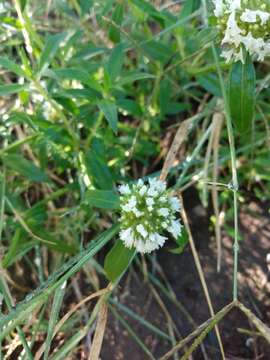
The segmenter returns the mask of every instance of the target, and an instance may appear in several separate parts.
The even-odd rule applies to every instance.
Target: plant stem
[[[239,251],[238,236],[238,203],[237,199],[238,185],[238,179],[237,172],[236,157],[234,136],[232,122],[228,100],[223,77],[222,74],[216,49],[215,48],[214,44],[212,44],[212,50],[219,78],[224,104],[225,117],[226,121],[229,142],[230,154],[231,158],[232,176],[232,189],[233,193],[234,215],[234,261],[233,284],[233,299],[237,301],[238,295],[238,285],[237,281],[238,267],[238,255]]]

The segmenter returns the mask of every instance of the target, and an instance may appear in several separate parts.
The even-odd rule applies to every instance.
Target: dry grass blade
[[[211,188],[212,197],[214,212],[216,220],[215,225],[215,231],[217,246],[217,271],[219,272],[221,267],[222,251],[221,237],[220,218],[219,206],[218,197],[218,190],[216,185],[218,178],[218,161],[219,147],[220,137],[224,119],[224,115],[222,113],[216,112],[213,117],[213,147],[213,179],[212,177],[213,182],[212,189]]]
[[[182,212],[181,212],[184,224],[188,234],[189,242],[195,263],[198,273],[203,289],[207,302],[211,316],[214,317],[215,315],[212,303],[207,285],[199,257],[196,249],[191,230],[189,224],[186,212],[184,206],[182,196],[180,195],[180,199],[182,206]],[[225,359],[225,355],[222,342],[221,339],[219,330],[217,325],[215,325],[215,330],[219,345],[222,357],[222,359]]]
[[[107,323],[108,307],[107,302],[106,304],[105,302],[101,304],[99,313],[98,318],[97,324],[93,341],[91,348],[90,354],[88,359],[91,360],[98,360],[101,349],[102,344],[105,331],[106,323]]]
[[[249,320],[253,323],[260,333],[266,340],[270,345],[270,328],[266,325],[254,314],[240,302],[237,302],[237,305],[240,310],[247,316]]]
[[[53,336],[55,336],[57,332],[61,329],[65,322],[82,306],[89,301],[97,297],[102,296],[106,294],[110,291],[110,288],[106,288],[101,290],[100,290],[88,296],[81,301],[73,307],[70,311],[65,314],[57,324],[55,327]],[[43,344],[39,349],[35,356],[34,360],[39,360],[41,357],[43,353],[45,348],[45,344]]]
[[[173,348],[160,358],[158,359],[161,360],[166,360],[170,358],[175,352],[180,350],[184,346],[192,340],[202,332],[213,324],[218,322],[219,321],[235,306],[235,302],[231,302],[231,303],[227,305],[223,308],[214,316],[213,316],[206,321],[202,324],[194,331],[185,338],[182,340]]]
[[[180,147],[185,140],[188,132],[188,129],[192,121],[192,119],[188,119],[183,122],[180,125],[175,136],[172,144],[169,150],[160,175],[160,180],[164,181],[166,178],[171,167],[172,167],[175,160],[176,155]]]

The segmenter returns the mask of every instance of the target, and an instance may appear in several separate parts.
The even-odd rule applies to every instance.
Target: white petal
[[[139,191],[139,193],[142,197],[147,191],[147,186],[145,185],[143,185]]]
[[[154,201],[152,197],[147,197],[146,199],[146,203],[149,207],[150,206],[154,205]]]
[[[143,212],[138,210],[135,206],[132,210],[132,211],[138,219],[140,217],[143,215]]]
[[[148,235],[148,233],[142,224],[138,224],[140,225],[137,225],[136,230],[137,230],[139,234],[143,236],[143,238],[146,238]]]
[[[118,190],[121,194],[125,195],[126,194],[130,194],[131,192],[130,187],[129,189],[129,185],[125,184],[124,185],[120,185],[118,188]]]
[[[133,246],[134,242],[134,235],[133,231],[129,228],[128,229],[122,230],[119,235],[121,240],[124,242],[125,246],[129,248]]]
[[[172,220],[172,221],[169,227],[168,226],[168,230],[176,239],[181,233],[182,226],[179,220]]]
[[[169,210],[166,208],[161,208],[158,210],[158,214],[164,217],[167,217],[169,214]]]
[[[176,197],[170,197],[169,199],[172,210],[176,211],[176,212],[180,211],[180,202],[178,198]]]

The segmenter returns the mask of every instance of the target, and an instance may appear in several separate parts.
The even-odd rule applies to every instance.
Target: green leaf
[[[101,94],[97,91],[95,89],[89,88],[83,88],[81,89],[69,89],[63,90],[58,92],[58,95],[69,98],[79,98],[91,100],[96,100],[100,98],[101,96]]]
[[[9,59],[4,57],[0,57],[0,66],[14,73],[19,76],[25,77],[26,75],[24,70],[18,65],[14,62]]]
[[[82,82],[86,82],[89,80],[89,76],[88,72],[83,69],[77,68],[62,68],[60,69],[54,69],[49,71],[53,72],[51,73],[57,77],[55,78],[72,80],[77,80]]]
[[[66,283],[64,283],[56,289],[50,313],[49,321],[47,329],[47,336],[44,345],[45,345],[44,356],[44,360],[48,360],[49,358],[49,354],[54,334],[55,327],[59,317],[60,310],[62,305],[65,292],[66,288]]]
[[[107,64],[107,71],[110,79],[113,84],[114,81],[119,75],[120,74],[123,62],[124,52],[124,47],[123,43],[118,45],[113,48],[111,55]]]
[[[107,209],[118,209],[120,205],[119,201],[119,197],[115,192],[106,190],[88,190],[86,194],[86,201],[91,205],[98,208]]]
[[[85,158],[85,164],[87,172],[87,173],[93,184],[96,188],[103,190],[111,190],[113,187],[113,180],[112,175],[109,168],[102,157],[95,152],[96,151],[90,150],[86,153]]]
[[[220,85],[218,77],[214,74],[209,74],[205,75],[201,75],[196,77],[197,80],[200,85],[211,94],[217,96],[217,97],[221,97],[222,95],[220,87]]]
[[[65,33],[59,33],[61,34],[52,35],[48,36],[47,40],[45,44],[44,48],[39,61],[39,72],[42,73],[49,65],[51,61],[56,54],[59,47],[62,41],[66,38],[67,34]]]
[[[184,250],[189,241],[188,238],[188,234],[186,230],[184,228],[180,236],[176,239],[176,244],[177,242],[178,247],[170,250],[171,253],[177,254],[181,254]]]
[[[142,110],[139,104],[133,100],[129,99],[120,99],[118,100],[117,101],[117,106],[122,109],[126,111],[127,113],[132,115],[135,116],[142,116]]]
[[[27,0],[19,0],[19,2],[22,12],[23,12],[27,3]]]
[[[112,282],[114,282],[118,280],[123,274],[130,264],[136,253],[136,249],[130,249],[124,246],[123,242],[120,240],[118,240],[106,256],[104,265],[104,269],[106,273],[107,278]]]
[[[104,115],[110,126],[116,135],[117,131],[118,115],[118,114],[116,105],[111,101],[107,100],[103,100],[98,102],[98,106],[100,110]]]
[[[31,162],[20,155],[11,154],[9,155],[4,155],[3,160],[7,166],[32,181],[41,182],[47,182],[49,179],[47,175],[39,168]]]
[[[138,9],[149,16],[154,18],[157,20],[162,20],[162,22],[165,18],[165,16],[160,12],[152,5],[150,1],[148,2],[144,0],[131,0],[131,1],[134,5],[138,7]]]
[[[256,76],[254,66],[251,59],[248,55],[244,64],[239,61],[233,64],[231,68],[229,83],[229,102],[232,119],[234,125],[238,132],[243,134],[251,130],[255,107],[255,94]]]
[[[14,94],[26,89],[27,87],[26,85],[12,84],[8,84],[6,85],[0,85],[0,96],[4,96]]]
[[[130,83],[132,83],[139,80],[152,79],[156,78],[155,77],[154,75],[146,73],[140,72],[133,72],[126,74],[127,75],[121,77],[117,83],[119,85],[124,85]]]
[[[162,43],[158,41],[151,40],[141,45],[142,48],[148,57],[154,60],[158,61],[163,64],[167,63],[173,55],[173,50],[169,46]]]
[[[79,0],[79,2],[81,10],[81,16],[85,16],[90,10],[93,5],[93,0]]]
[[[112,19],[114,23],[118,25],[120,28],[123,18],[124,5],[121,3],[116,6],[112,15]],[[121,34],[118,27],[117,27],[112,24],[109,28],[109,37],[112,42],[116,43],[120,42],[121,36]]]

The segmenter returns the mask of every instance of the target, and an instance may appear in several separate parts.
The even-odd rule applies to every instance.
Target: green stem
[[[238,179],[237,172],[236,157],[234,136],[229,104],[224,82],[221,70],[217,53],[214,44],[212,44],[212,50],[219,78],[224,104],[225,117],[226,121],[228,135],[231,160],[232,174],[232,189],[233,193],[234,215],[234,261],[233,284],[233,299],[237,301],[238,293],[238,285],[237,281],[238,267],[238,255],[239,251],[238,236],[238,203],[237,199],[238,185]]]

